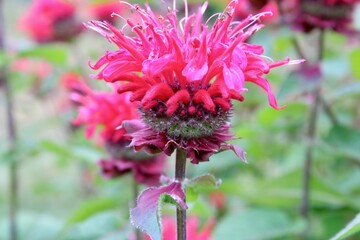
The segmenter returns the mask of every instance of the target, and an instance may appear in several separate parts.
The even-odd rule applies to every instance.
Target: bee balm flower
[[[214,153],[222,149],[233,149],[238,155],[242,152],[225,142],[233,138],[229,133],[228,119],[231,112],[231,100],[244,101],[243,93],[247,91],[245,87],[245,82],[251,82],[263,88],[267,93],[270,105],[276,109],[280,109],[268,82],[264,77],[272,68],[298,62],[293,62],[288,59],[277,62],[270,61],[263,54],[264,50],[262,46],[247,43],[248,38],[264,26],[256,23],[258,19],[271,13],[261,13],[247,18],[240,22],[232,21],[237,1],[232,1],[224,12],[217,14],[203,23],[203,16],[208,4],[203,4],[196,13],[188,16],[186,9],[185,17],[178,21],[176,9],[169,9],[165,17],[156,16],[147,4],[144,10],[138,5],[130,5],[141,21],[134,22],[130,19],[126,20],[127,25],[131,28],[135,36],[128,36],[107,22],[91,21],[85,26],[102,34],[111,42],[117,45],[119,50],[108,52],[95,63],[92,68],[102,70],[94,77],[110,82],[122,82],[118,89],[118,93],[131,92],[131,101],[138,101],[142,121],[126,122],[124,125],[133,137],[131,144],[136,149],[144,148],[151,152],[162,150],[169,156],[177,147],[187,151],[187,157],[192,159],[193,164],[207,160]],[[215,23],[211,27],[208,23],[212,21],[216,17]]]
[[[81,25],[76,21],[75,16],[76,10],[75,6],[71,1],[59,0],[34,0],[32,4],[24,16],[21,18],[19,23],[21,28],[28,33],[35,40],[39,42],[62,41],[67,41],[71,39],[81,31]]]
[[[331,29],[335,31],[347,33],[353,32],[349,26],[352,20],[352,13],[358,0],[321,0],[317,1],[307,0],[297,0],[297,4],[299,5],[296,9],[297,12],[295,21],[295,25],[303,31],[308,32],[315,28],[326,28]]]
[[[141,152],[135,153],[126,147],[130,142],[129,137],[124,129],[120,128],[123,120],[136,119],[139,117],[135,104],[129,101],[129,94],[118,94],[115,92],[93,91],[86,84],[71,77],[70,87],[74,90],[71,95],[71,99],[79,104],[79,112],[78,117],[74,120],[74,124],[78,125],[82,124],[86,126],[86,137],[92,137],[96,129],[100,127],[100,136],[111,158],[106,160],[100,160],[98,163],[102,170],[103,176],[107,178],[112,178],[120,176],[128,172],[132,172],[136,181],[142,183],[149,185],[155,185],[159,184],[160,178],[164,170],[165,158],[163,154],[155,156]]]

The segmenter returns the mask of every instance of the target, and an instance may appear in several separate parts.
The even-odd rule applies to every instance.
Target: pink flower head
[[[105,2],[101,2],[97,3],[97,2],[90,5],[88,10],[91,16],[98,20],[104,20],[108,22],[113,24],[115,19],[112,15],[114,13],[119,14],[123,9],[123,5],[118,2],[120,1],[107,1]]]
[[[67,82],[73,88],[77,90],[71,94],[71,100],[77,102],[81,105],[79,109],[79,113],[74,122],[77,125],[83,124],[86,125],[86,135],[88,138],[92,137],[97,127],[101,126],[100,135],[105,142],[113,142],[115,143],[121,140],[127,140],[130,138],[125,136],[126,131],[121,126],[122,122],[125,120],[137,119],[139,116],[134,103],[130,102],[130,94],[118,94],[114,91],[112,92],[96,91],[89,88],[88,86],[81,82]]]
[[[312,29],[317,28],[325,29],[325,28],[344,33],[349,33],[353,32],[349,26],[352,21],[352,13],[358,0],[321,0],[317,1],[309,0],[297,0],[297,4],[298,6],[295,11],[296,11],[295,18],[294,22],[296,27],[305,32],[310,32]]]
[[[223,148],[229,148],[225,141],[233,138],[228,132],[228,120],[231,110],[231,100],[244,101],[243,92],[246,92],[245,82],[251,82],[263,88],[267,93],[270,105],[276,109],[280,109],[268,82],[264,77],[273,68],[294,63],[288,59],[277,62],[270,61],[267,57],[263,56],[264,48],[259,45],[246,43],[249,37],[264,26],[256,21],[271,13],[261,13],[257,15],[248,17],[241,22],[233,21],[234,12],[238,2],[233,0],[223,13],[216,14],[204,23],[203,18],[207,5],[206,1],[197,12],[189,16],[185,9],[185,17],[179,21],[177,17],[177,11],[170,8],[165,16],[156,16],[147,4],[143,10],[139,5],[129,5],[142,21],[133,22],[130,18],[125,23],[131,28],[135,35],[128,36],[107,22],[91,21],[86,26],[102,34],[111,42],[118,46],[118,50],[106,53],[91,68],[101,70],[95,77],[110,82],[122,82],[118,89],[118,93],[131,92],[131,101],[138,101],[144,124],[137,122],[127,125],[128,130],[132,133],[132,145],[136,148],[145,148],[155,151],[159,150],[169,154],[176,148],[181,148],[186,150],[193,163],[208,160],[209,156]],[[208,23],[213,20],[216,22],[211,27]]]
[[[100,135],[105,145],[107,151],[111,157],[109,160],[100,160],[99,163],[104,177],[108,178],[112,178],[121,176],[128,172],[132,172],[136,181],[142,183],[149,185],[158,185],[165,166],[165,155],[161,154],[156,156],[147,154],[143,152],[135,153],[126,147],[130,142],[129,137],[121,126],[124,120],[136,119],[139,117],[135,104],[129,101],[129,94],[118,94],[114,92],[95,91],[90,89],[85,83],[75,76],[68,75],[66,79],[65,84],[68,88],[72,90],[71,99],[79,104],[79,113],[77,117],[74,121],[75,125],[84,124],[86,127],[86,137],[92,137],[96,129],[101,126]]]
[[[210,220],[200,231],[198,230],[199,226],[199,222],[197,217],[192,216],[187,219],[186,228],[186,232],[187,240],[211,240],[211,232],[213,228],[214,224],[214,220]],[[162,229],[163,229],[162,234],[162,239],[165,240],[173,240],[177,233],[176,232],[176,225],[175,221],[171,218],[166,216],[163,220]],[[150,237],[147,236],[146,240],[150,240]]]
[[[20,20],[19,24],[21,29],[28,33],[33,39],[39,42],[60,41],[67,41],[79,33],[81,29],[81,25],[76,22],[75,15],[75,5],[70,2],[72,1],[60,0],[34,0],[32,4],[28,10],[25,14]]]

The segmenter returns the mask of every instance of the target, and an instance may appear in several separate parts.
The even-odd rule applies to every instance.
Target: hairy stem
[[[17,222],[18,198],[18,186],[17,163],[13,158],[9,166],[9,227],[9,234],[10,240],[17,240]],[[7,77],[7,73],[5,67],[0,68],[0,85],[2,85],[5,93],[6,109],[7,127],[9,147],[13,153],[15,152],[16,142],[16,128],[15,121],[13,113],[13,99],[11,89]],[[4,10],[4,0],[0,0],[0,51],[5,52],[5,32],[4,25],[5,27]]]
[[[139,193],[139,185],[136,180],[135,177],[133,177],[132,186],[133,201],[132,205],[135,206],[137,205],[137,200]],[[142,236],[141,231],[137,228],[135,228],[135,239],[138,240],[142,240]]]
[[[175,176],[176,180],[182,183],[183,182],[185,177],[186,163],[186,151],[179,149],[177,149],[176,153],[176,157]],[[177,240],[186,240],[186,209],[182,209],[181,207],[177,207],[176,213],[177,219]],[[186,202],[186,199],[184,199],[184,202]]]

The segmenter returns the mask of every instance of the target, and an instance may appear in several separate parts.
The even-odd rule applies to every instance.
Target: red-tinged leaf
[[[131,209],[130,212],[131,221],[134,226],[144,231],[150,236],[152,240],[161,240],[161,231],[160,222],[161,218],[159,212],[159,206],[162,195],[167,195],[171,197],[178,205],[178,207],[185,209],[187,208],[185,201],[185,193],[180,182],[174,182],[170,184],[165,186],[148,188],[142,192],[138,198],[137,202],[137,206]]]

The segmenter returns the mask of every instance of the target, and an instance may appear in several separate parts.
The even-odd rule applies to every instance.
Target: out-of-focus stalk
[[[316,136],[316,124],[318,113],[318,108],[320,104],[321,92],[321,86],[319,85],[313,90],[312,95],[314,102],[313,102],[309,118],[308,127],[306,137],[307,144],[306,145],[305,158],[303,172],[303,185],[301,202],[300,209],[300,213],[303,217],[307,218],[309,213],[310,189],[310,183],[311,173],[313,158],[313,154],[314,144]],[[323,59],[324,49],[324,30],[321,30],[320,32],[318,48],[318,63]]]
[[[17,240],[17,220],[18,198],[18,185],[17,164],[16,159],[12,159],[9,166],[9,225],[9,236],[11,240]],[[10,150],[15,154],[16,142],[16,126],[14,117],[13,112],[13,99],[11,89],[7,77],[7,73],[6,69],[3,65],[0,69],[0,83],[3,87],[5,95],[6,107],[7,129],[8,141]],[[4,0],[0,0],[0,51],[5,52],[5,31],[4,4]]]

